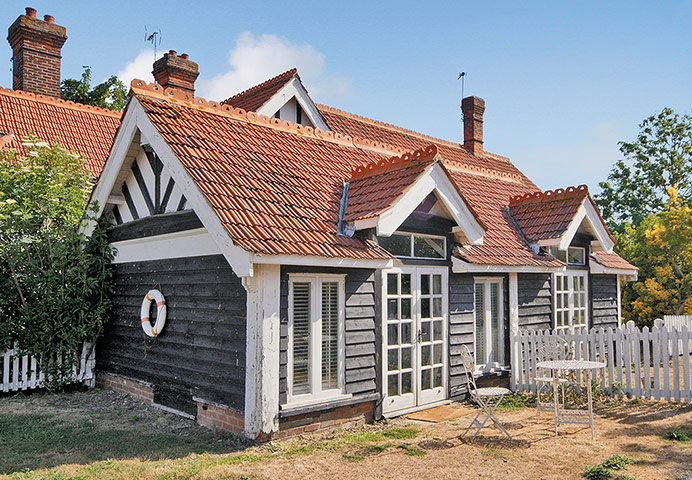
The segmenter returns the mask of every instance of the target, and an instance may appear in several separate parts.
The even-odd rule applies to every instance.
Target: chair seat
[[[535,376],[534,381],[539,382],[546,382],[553,383],[555,379],[552,377],[536,377]],[[562,384],[566,384],[569,383],[569,380],[562,378],[558,378],[558,383]]]
[[[502,387],[483,387],[472,391],[476,395],[483,397],[489,397],[500,396],[505,395],[510,393],[510,390]]]

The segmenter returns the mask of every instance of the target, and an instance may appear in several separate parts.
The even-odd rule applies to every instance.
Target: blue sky
[[[90,65],[98,82],[116,72],[123,76],[149,74],[154,56],[144,39],[145,27],[163,32],[159,52],[175,49],[199,63],[198,94],[219,100],[296,64],[314,101],[449,140],[462,141],[463,131],[459,116],[460,85],[456,78],[460,71],[467,71],[465,93],[485,98],[485,149],[508,157],[543,189],[586,183],[594,192],[619,156],[617,141],[634,139],[640,121],[668,106],[683,114],[692,111],[692,35],[692,3],[688,2],[388,2],[295,2],[277,1],[233,2],[131,1],[105,2],[4,0],[0,6],[0,16],[6,28],[30,5],[38,10],[39,19],[49,13],[68,30],[68,40],[63,50],[63,78],[79,78],[83,65]],[[0,42],[0,86],[11,87],[11,51],[7,42]]]

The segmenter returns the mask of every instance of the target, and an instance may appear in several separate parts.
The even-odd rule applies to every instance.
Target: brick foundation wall
[[[374,417],[375,403],[371,401],[363,403],[335,408],[333,409],[298,415],[281,419],[280,422],[279,432],[272,433],[272,439],[276,439],[289,437],[306,433],[312,433],[329,431],[337,427],[346,428],[352,428],[356,426],[371,423]]]
[[[244,431],[244,414],[233,410],[225,406],[197,398],[193,399],[197,402],[197,413],[196,418],[198,424],[205,426],[233,432],[242,435]]]
[[[146,383],[102,372],[98,372],[96,376],[96,382],[98,387],[112,390],[129,395],[136,399],[152,405],[154,399],[154,391],[152,386]]]

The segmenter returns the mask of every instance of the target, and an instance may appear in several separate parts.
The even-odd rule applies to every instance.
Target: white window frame
[[[396,235],[405,236],[409,235],[409,255],[403,256],[397,255],[396,258],[426,259],[429,260],[447,260],[447,249],[446,240],[446,236],[424,234],[402,231],[396,231],[390,236]],[[415,256],[415,237],[428,238],[432,238],[442,240],[443,244],[444,257],[429,257]]]
[[[474,277],[473,302],[473,327],[474,359],[477,351],[476,346],[477,331],[476,324],[476,284],[483,284],[487,292],[485,302],[486,320],[488,320],[491,310],[490,283],[498,283],[498,314],[499,318],[498,333],[501,347],[499,351],[499,355],[498,362],[486,363],[483,364],[476,362],[476,374],[486,373],[507,368],[505,361],[505,341],[504,337],[505,333],[504,320],[504,279],[499,277]],[[492,345],[492,330],[491,321],[486,321],[485,329],[486,349],[489,338]]]
[[[289,275],[288,335],[287,358],[287,403],[294,405],[313,403],[335,398],[350,397],[351,395],[345,393],[345,274],[306,274],[298,273]],[[311,313],[311,320],[309,340],[309,373],[310,393],[293,395],[293,286],[295,282],[302,283],[310,283],[311,301],[310,309]],[[337,389],[322,390],[322,354],[321,350],[322,340],[322,331],[321,304],[322,300],[321,289],[322,283],[338,282],[338,383]]]
[[[582,307],[584,312],[584,325],[579,325],[588,331],[589,327],[589,278],[588,271],[584,270],[570,270],[553,274],[552,283],[553,319],[553,329],[562,333],[575,334],[574,318],[575,306],[574,298],[575,292],[573,285],[573,279],[576,277],[584,277],[584,306]],[[557,288],[557,277],[567,277],[568,291],[568,304],[567,308],[563,307],[561,310],[567,312],[569,317],[567,326],[557,326],[557,297],[558,293]]]

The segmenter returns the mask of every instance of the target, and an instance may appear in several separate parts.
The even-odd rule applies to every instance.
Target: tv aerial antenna
[[[463,101],[464,95],[465,78],[468,74],[465,72],[460,72],[456,81],[461,80],[461,101]],[[463,118],[463,111],[462,113],[462,120]],[[460,107],[461,109],[461,105],[460,103]]]
[[[161,43],[162,34],[160,29],[156,30],[149,34],[147,27],[145,25],[145,41],[151,43],[153,47],[154,51],[154,62],[157,57],[157,48]]]

